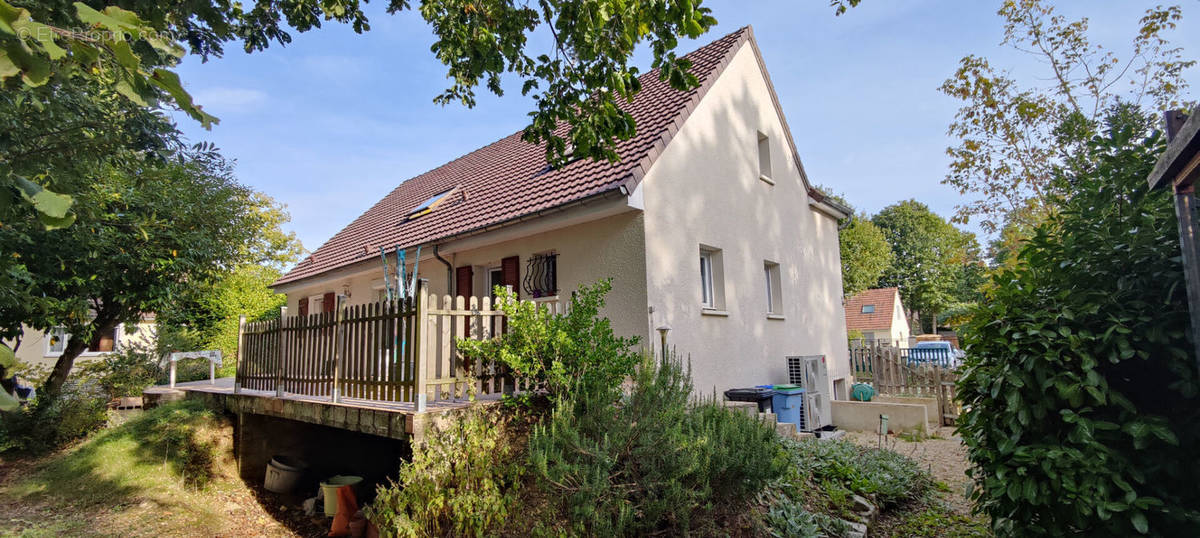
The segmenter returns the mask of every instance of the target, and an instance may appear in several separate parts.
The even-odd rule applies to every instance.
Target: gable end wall
[[[691,358],[696,393],[703,394],[759,384],[787,382],[785,355],[825,355],[829,361],[831,380],[849,376],[836,221],[811,209],[802,178],[752,45],[745,43],[642,181],[645,204],[647,295],[652,312],[651,327],[670,324],[669,342],[682,356]],[[701,309],[699,253],[701,244],[721,249],[726,315],[705,315]],[[782,319],[768,319],[764,261],[779,263],[782,283]],[[759,178],[757,133],[761,131],[769,138],[773,185]]]

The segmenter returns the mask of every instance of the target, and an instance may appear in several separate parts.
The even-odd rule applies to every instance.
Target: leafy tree
[[[869,214],[861,213],[839,221],[839,242],[842,271],[843,294],[847,297],[853,296],[864,290],[877,286],[880,278],[893,259],[891,248],[881,230],[871,222]],[[854,212],[854,206],[847,201],[846,196],[822,184],[815,187],[829,198]]]
[[[880,286],[897,286],[906,307],[933,321],[932,325],[936,325],[937,314],[956,302],[955,293],[962,265],[966,262],[974,236],[965,234],[933,212],[924,204],[914,200],[908,200],[886,207],[873,217],[872,221],[882,232],[891,248],[894,258],[880,280]]]
[[[1113,108],[1102,134],[1089,141],[1087,153],[1059,177],[1070,190],[1057,211],[1036,228],[1018,255],[1019,263],[992,276],[992,287],[962,336],[969,352],[959,390],[964,409],[959,429],[968,448],[978,510],[990,516],[999,536],[1086,536],[1190,536],[1200,525],[1200,468],[1193,462],[1200,443],[1200,381],[1194,368],[1176,221],[1169,192],[1148,190],[1145,179],[1165,146],[1151,119],[1129,105]]]
[[[60,324],[72,335],[43,389],[53,399],[69,374],[76,357],[84,350],[93,334],[136,319],[141,313],[164,310],[187,289],[208,283],[247,260],[247,246],[256,230],[251,225],[257,219],[252,192],[233,181],[229,165],[217,154],[203,147],[161,164],[148,161],[136,169],[112,167],[96,171],[96,180],[76,195],[76,212],[81,216],[74,227],[47,230],[33,215],[0,228],[0,251],[16,253],[28,269],[33,291],[47,298],[34,309],[6,309],[0,312],[0,326],[13,327],[24,323],[37,330],[48,330]]]
[[[942,84],[940,91],[963,102],[947,133],[960,141],[946,151],[953,161],[944,182],[975,198],[959,207],[956,219],[959,223],[978,216],[985,231],[995,232],[1013,218],[1028,226],[1043,218],[1050,199],[1062,195],[1067,187],[1056,181],[1056,169],[1086,152],[1086,141],[1096,133],[1101,115],[1119,101],[1165,109],[1176,105],[1187,85],[1182,72],[1196,62],[1182,59],[1182,50],[1171,46],[1165,36],[1183,16],[1179,6],[1153,6],[1138,22],[1129,58],[1122,60],[1108,47],[1090,41],[1088,18],[1071,21],[1054,13],[1054,8],[1041,0],[1005,0],[997,13],[1004,21],[1004,45],[1033,56],[1048,69],[1043,76],[1021,81],[1011,73],[996,68],[985,58],[971,54],[961,59],[957,71]]]
[[[842,271],[843,293],[848,297],[856,295],[866,289],[876,287],[885,272],[893,262],[893,251],[883,231],[871,221],[869,217],[864,214],[853,217],[839,229],[839,240]]]
[[[283,274],[284,269],[297,261],[304,251],[294,233],[282,231],[282,225],[291,219],[285,209],[268,196],[260,193],[251,193],[250,208],[241,225],[252,230],[238,257],[244,261],[221,274],[210,282],[200,283],[183,290],[167,309],[158,311],[158,326],[163,352],[196,349],[220,349],[225,357],[235,357],[237,350],[238,319],[245,314],[248,320],[257,321],[277,318],[286,300],[285,295],[275,293],[269,286]]]
[[[674,54],[680,37],[697,38],[717,22],[700,0],[540,0],[536,2],[431,0],[422,2],[416,11],[429,23],[437,39],[431,50],[447,68],[448,88],[434,98],[435,102],[474,106],[476,89],[481,86],[502,96],[501,76],[509,72],[522,80],[521,93],[534,96],[536,107],[524,137],[534,143],[547,143],[547,157],[554,161],[573,156],[616,160],[616,143],[632,136],[636,128],[632,116],[618,107],[639,92],[638,69],[628,64],[637,45],[647,43],[662,79],[681,91],[697,86],[698,80],[689,72],[690,62]],[[226,42],[240,41],[247,53],[291,41],[289,30],[302,32],[321,27],[322,21],[344,22],[360,33],[371,29],[361,1],[258,0],[244,4],[215,0],[192,2],[161,2],[132,0],[98,11],[89,5],[104,1],[68,4],[63,0],[33,3],[17,8],[0,0],[0,79],[18,79],[26,85],[38,86],[54,75],[100,67],[92,78],[108,83],[123,96],[140,105],[173,104],[207,126],[217,121],[192,102],[171,70],[184,51],[180,42],[204,59],[221,56]],[[132,37],[94,43],[71,32],[71,28],[106,30]],[[544,28],[552,38],[547,49],[530,50],[529,35]],[[389,0],[388,12],[393,14],[414,9],[410,0]]]

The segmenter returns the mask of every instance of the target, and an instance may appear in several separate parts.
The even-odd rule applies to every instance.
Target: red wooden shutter
[[[501,259],[502,281],[504,286],[510,286],[514,293],[519,299],[520,295],[519,259],[518,255]]]
[[[93,335],[92,341],[88,344],[88,351],[93,352],[113,352],[116,333],[116,328],[104,331],[96,331]]]
[[[304,297],[299,300],[298,305],[298,310],[299,316],[307,316],[309,312],[309,301],[308,297]]]
[[[457,296],[468,298],[472,296],[472,291],[473,269],[470,265],[456,268],[456,280],[455,291]]]
[[[323,305],[322,309],[324,313],[334,312],[336,307],[336,296],[334,292],[328,292],[323,295]]]

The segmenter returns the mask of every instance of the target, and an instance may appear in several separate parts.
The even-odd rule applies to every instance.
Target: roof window
[[[871,304],[873,305],[863,305],[861,309],[861,313],[874,313],[875,311],[875,305]]]
[[[426,200],[409,212],[408,219],[411,220],[427,214],[431,212],[444,202],[448,200],[452,194],[458,190],[458,186],[435,195]]]

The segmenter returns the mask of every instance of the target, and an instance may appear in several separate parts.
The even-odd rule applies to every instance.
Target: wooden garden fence
[[[508,393],[530,388],[495,361],[469,361],[458,352],[457,339],[491,339],[504,331],[503,312],[495,308],[491,298],[437,296],[427,293],[422,282],[414,298],[347,306],[341,296],[334,311],[289,317],[284,309],[279,319],[240,323],[235,390],[274,391],[278,397],[290,394],[330,398],[334,402],[347,398],[386,402],[410,402],[422,411],[430,401],[466,399],[478,394]],[[565,303],[542,303],[538,306],[559,314],[565,312]]]
[[[941,364],[937,361],[918,361],[910,359],[910,349],[881,345],[863,345],[850,348],[851,368],[856,381],[870,383],[880,395],[937,398],[942,425],[953,425],[959,414],[959,405],[956,399],[955,384],[958,378],[956,369]]]

